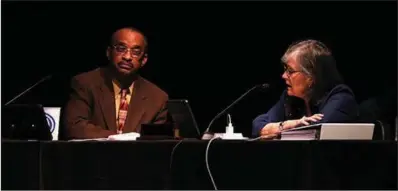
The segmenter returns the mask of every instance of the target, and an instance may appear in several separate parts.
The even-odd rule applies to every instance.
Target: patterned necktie
[[[128,94],[128,89],[123,89],[122,91],[121,89],[120,106],[119,104],[118,120],[117,133],[120,134],[122,133],[123,129],[125,123],[128,110],[128,103],[126,98],[127,92]]]

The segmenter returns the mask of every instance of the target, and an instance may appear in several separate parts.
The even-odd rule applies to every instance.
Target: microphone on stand
[[[212,119],[204,133],[202,137],[202,139],[209,139],[213,136],[208,134],[210,134],[210,128],[214,121],[220,117],[222,115],[229,109],[237,103],[247,95],[253,91],[254,90],[259,89],[257,88],[263,89],[267,89],[271,86],[269,84],[265,83],[264,84],[260,84],[253,87],[247,91],[232,103],[229,106],[219,113]]]
[[[4,122],[5,120],[2,130],[2,138],[8,139],[27,140],[51,140],[53,139],[42,105],[33,104],[11,105],[14,101],[24,95],[32,89],[43,82],[51,78],[53,75],[49,75],[44,77],[6,103],[5,103],[3,112],[5,113]]]
[[[33,85],[31,86],[27,89],[21,93],[16,96],[5,104],[6,107],[8,105],[17,99],[22,96],[33,88],[45,81],[51,78],[52,76],[53,75],[49,75],[45,77],[40,80]]]

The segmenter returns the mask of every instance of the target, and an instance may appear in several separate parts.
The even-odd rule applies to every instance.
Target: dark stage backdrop
[[[266,92],[254,92],[230,111],[234,123],[237,129],[246,134],[250,133],[252,119],[259,114],[267,111],[278,98],[284,87],[284,83],[281,78],[282,70],[280,58],[290,43],[297,40],[308,38],[320,39],[331,48],[337,60],[338,66],[346,81],[356,94],[358,102],[388,91],[396,92],[397,52],[397,31],[396,2],[226,2],[6,2],[2,2],[2,104],[43,77],[50,74],[55,75],[52,79],[42,84],[15,102],[18,103],[41,103],[47,106],[62,106],[66,99],[69,80],[72,76],[107,64],[105,49],[111,33],[118,27],[129,25],[140,28],[149,37],[149,60],[142,72],[143,76],[157,84],[169,93],[171,99],[185,98],[189,100],[202,131],[206,128],[211,118],[251,87],[257,84],[267,82],[274,87]],[[223,115],[215,126],[222,129],[226,125],[227,117]]]

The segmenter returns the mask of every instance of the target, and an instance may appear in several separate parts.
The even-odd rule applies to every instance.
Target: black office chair
[[[379,104],[377,99],[374,97],[375,98],[371,98],[364,101],[359,104],[359,122],[366,123],[374,123],[375,125],[373,140],[391,140],[392,131],[391,130],[391,126],[390,126],[385,118],[383,118],[383,114],[385,113],[385,109]]]

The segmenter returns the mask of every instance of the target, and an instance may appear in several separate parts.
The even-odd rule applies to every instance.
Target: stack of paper
[[[281,133],[281,140],[314,140],[318,139],[320,130],[321,124],[314,124],[312,125],[304,126],[286,130]]]
[[[136,140],[139,136],[140,138],[140,134],[135,132],[130,132],[132,133],[128,133],[120,134],[110,135],[108,138],[108,140]]]
[[[106,141],[109,139],[107,138],[94,138],[92,139],[73,139],[68,141],[72,141],[77,142],[82,141]]]
[[[282,132],[281,135],[281,140],[316,140],[317,138],[317,130],[313,129],[309,129],[311,130],[302,130],[292,131]]]
[[[108,136],[108,138],[104,138],[86,139],[75,139],[70,141],[110,141],[115,140],[124,141],[128,140],[129,141],[136,140],[139,136],[140,138],[140,134],[135,132],[130,132],[132,133],[117,134]]]

